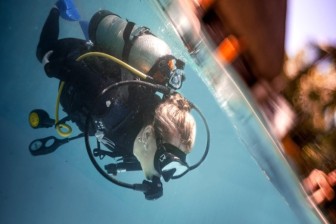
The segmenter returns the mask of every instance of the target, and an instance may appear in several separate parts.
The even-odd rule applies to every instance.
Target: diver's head
[[[155,111],[154,121],[141,129],[134,143],[133,153],[139,161],[143,171],[147,179],[152,179],[153,176],[158,176],[163,175],[164,179],[167,181],[173,176],[179,175],[188,169],[185,159],[186,155],[190,152],[195,142],[196,130],[196,126],[194,118],[190,113],[191,106],[188,101],[179,94],[176,93],[169,96],[159,104]]]
[[[176,146],[185,153],[189,153],[193,146],[195,140],[196,130],[196,124],[194,118],[190,112],[191,108],[191,104],[184,97],[178,93],[174,93],[167,96],[157,107],[155,111],[153,124],[157,138],[162,140],[163,143],[167,142],[172,144]]]

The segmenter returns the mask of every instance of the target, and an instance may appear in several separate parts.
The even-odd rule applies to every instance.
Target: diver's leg
[[[56,8],[52,8],[44,25],[41,32],[39,42],[37,46],[36,55],[39,61],[42,62],[43,57],[44,57],[47,52],[52,50],[54,46],[58,39],[59,33],[59,16],[60,14],[58,9]]]

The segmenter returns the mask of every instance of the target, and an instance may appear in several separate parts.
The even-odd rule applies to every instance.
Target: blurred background
[[[224,65],[233,67],[249,89],[273,135],[279,140],[282,152],[300,180],[308,196],[321,210],[330,222],[336,223],[335,197],[336,173],[335,129],[336,109],[336,29],[332,22],[336,20],[333,11],[336,6],[335,1],[301,1],[297,0],[265,1],[195,1],[194,15],[199,19],[200,24],[194,25],[194,30],[200,30],[200,37],[203,31],[206,39],[211,39],[210,44],[218,61]],[[191,39],[186,35],[185,41],[192,43],[197,43],[198,39]],[[197,51],[197,44],[190,44],[191,51]],[[213,85],[218,85],[218,80],[213,80]]]

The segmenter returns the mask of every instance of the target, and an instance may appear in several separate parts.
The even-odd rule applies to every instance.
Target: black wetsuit
[[[94,127],[90,129],[90,135],[102,133],[104,137],[101,141],[111,149],[121,152],[125,155],[132,155],[134,139],[143,126],[146,119],[150,119],[158,102],[158,98],[152,90],[141,87],[130,86],[128,89],[128,96],[123,95],[119,89],[110,92],[103,97],[97,98],[106,87],[121,80],[121,69],[119,65],[109,62],[109,66],[108,73],[100,69],[106,66],[98,66],[94,67],[85,61],[75,61],[79,56],[89,51],[85,40],[73,38],[58,39],[59,31],[59,11],[53,7],[44,25],[37,48],[37,57],[41,63],[45,54],[50,51],[53,51],[49,58],[49,62],[45,66],[45,71],[48,76],[57,78],[65,82],[60,101],[64,110],[72,121],[76,123],[80,130],[84,131],[87,114],[90,113],[94,120]]]

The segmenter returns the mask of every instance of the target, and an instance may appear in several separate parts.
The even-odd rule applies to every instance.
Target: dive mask
[[[168,143],[158,143],[158,148],[155,154],[154,159],[154,166],[157,171],[162,175],[163,179],[167,182],[172,178],[177,177],[183,174],[189,170],[189,166],[186,162],[186,154],[178,148]]]
[[[149,72],[149,75],[153,78],[155,82],[162,85],[166,85],[171,88],[175,89],[180,89],[182,86],[183,81],[185,80],[185,76],[183,71],[185,63],[171,55],[166,55],[168,56],[161,57],[154,65]]]

